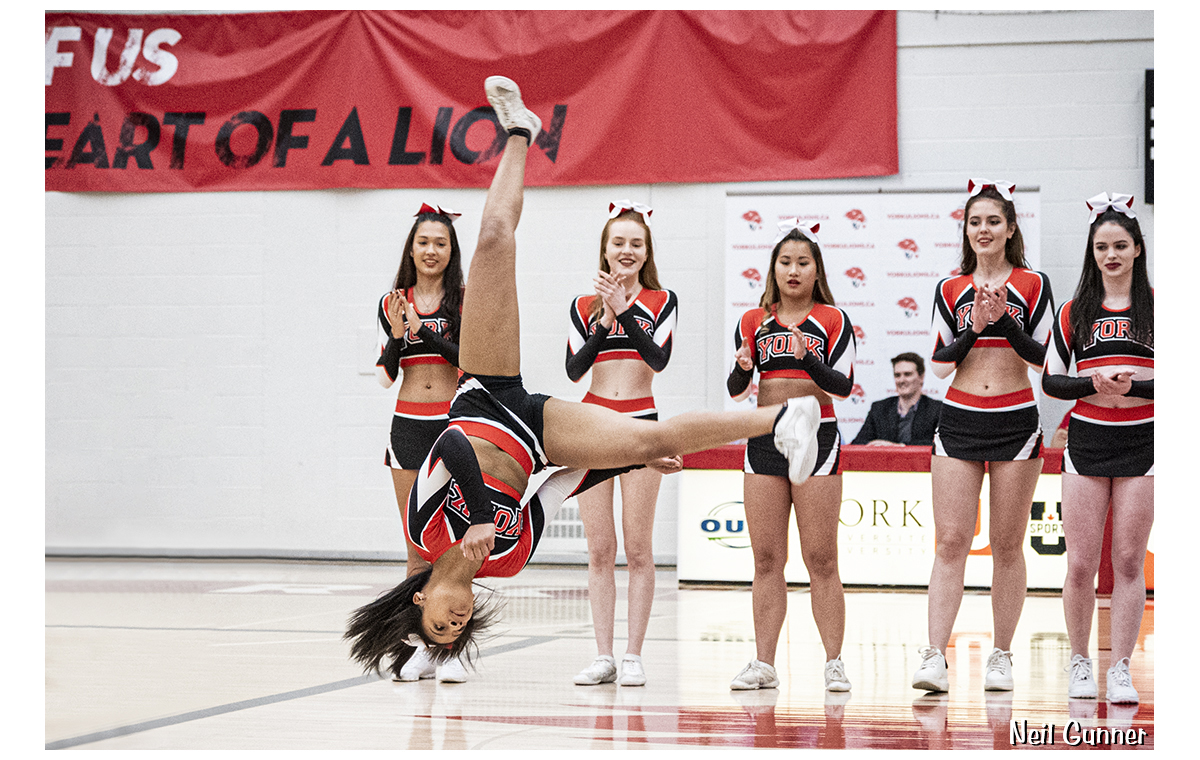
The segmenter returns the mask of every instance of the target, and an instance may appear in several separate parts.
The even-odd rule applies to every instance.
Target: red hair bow
[[[633,211],[642,214],[643,220],[648,228],[651,224],[651,216],[653,209],[647,205],[631,201],[626,199],[610,202],[609,207],[609,218],[612,219],[627,211]]]
[[[817,233],[820,227],[819,223],[808,224],[797,217],[782,220],[777,223],[778,229],[778,234],[775,241],[776,245],[785,238],[794,230],[799,231],[801,235],[819,246],[820,245]]]
[[[1098,217],[1110,208],[1117,210],[1129,218],[1136,218],[1132,208],[1134,197],[1131,195],[1103,192],[1086,201],[1087,205],[1091,212],[1089,220],[1089,224],[1093,223]]]
[[[449,217],[452,221],[460,217],[463,214],[455,212],[451,209],[425,203],[423,203],[415,216],[419,216],[422,214],[437,214]]]
[[[1004,200],[1012,202],[1013,198],[1012,195],[1017,185],[1005,182],[1000,182],[984,179],[969,179],[968,184],[968,197],[972,197],[988,187],[993,187],[1001,196]]]

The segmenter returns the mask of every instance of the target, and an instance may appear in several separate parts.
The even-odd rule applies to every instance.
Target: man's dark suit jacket
[[[865,421],[852,443],[856,445],[866,444],[872,440],[888,440],[899,444],[898,396],[893,396],[886,399],[873,403]],[[920,445],[931,446],[940,414],[942,402],[922,395],[918,402],[912,427],[912,439],[909,445]]]

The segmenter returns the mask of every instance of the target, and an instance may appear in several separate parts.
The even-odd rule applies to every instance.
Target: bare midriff
[[[1110,376],[1120,372],[1133,372],[1132,380],[1151,380],[1154,376],[1153,368],[1124,365],[1103,365],[1105,366],[1092,367],[1079,372],[1079,377],[1089,377],[1095,374]],[[1082,399],[1092,405],[1101,407],[1127,409],[1152,404],[1154,400],[1133,397],[1105,395],[1092,395]]]
[[[758,391],[758,406],[762,407],[782,403],[791,398],[806,396],[812,396],[823,406],[833,404],[830,396],[819,388],[813,380],[801,378],[779,377],[761,379]]]
[[[481,471],[513,488],[518,493],[523,494],[528,484],[528,477],[520,464],[511,456],[491,442],[478,438],[467,436],[473,448]]]
[[[638,399],[652,396],[652,383],[655,372],[641,359],[618,359],[594,363],[591,369],[592,377],[590,385],[590,393],[600,397],[610,399]]]
[[[449,364],[413,364],[403,370],[402,383],[397,396],[398,400],[421,403],[447,402],[453,398],[457,386],[458,376],[457,369]]]
[[[998,396],[1016,392],[1031,388],[1029,376],[1029,365],[1008,346],[986,347],[974,346],[957,369],[951,387],[957,390],[977,396]]]

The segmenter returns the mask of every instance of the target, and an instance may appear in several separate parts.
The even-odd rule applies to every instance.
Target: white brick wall
[[[46,193],[46,543],[48,551],[347,556],[401,556],[402,538],[390,479],[381,462],[394,395],[358,370],[373,361],[363,335],[372,333],[377,299],[389,287],[413,211],[426,198],[465,212],[457,227],[465,252],[474,248],[483,190],[345,192],[203,193],[168,195]],[[663,283],[680,294],[681,313],[672,362],[655,383],[661,416],[696,408],[720,409],[724,392],[723,348],[729,333],[722,310],[723,214],[726,193],[960,189],[969,175],[1004,179],[1041,190],[1044,264],[1060,302],[1073,291],[1086,238],[1082,200],[1104,189],[1135,193],[1153,274],[1154,208],[1141,205],[1143,70],[1153,67],[1153,12],[1076,11],[1026,14],[904,12],[899,15],[899,176],[810,182],[547,188],[530,188],[518,237],[524,373],[532,389],[578,400],[587,387],[570,383],[563,370],[567,308],[573,295],[588,291],[608,199],[645,199],[655,207],[655,245]],[[656,555],[663,563],[675,560],[676,479],[665,478],[654,532]],[[1063,412],[1048,403],[1046,417]]]

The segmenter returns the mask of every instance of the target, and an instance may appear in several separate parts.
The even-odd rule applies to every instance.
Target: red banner
[[[46,190],[137,192],[487,186],[504,141],[483,92],[483,80],[494,73],[512,77],[544,124],[527,167],[530,185],[622,184],[813,179],[898,173],[895,11],[659,11],[324,11],[205,15],[46,13]]]

